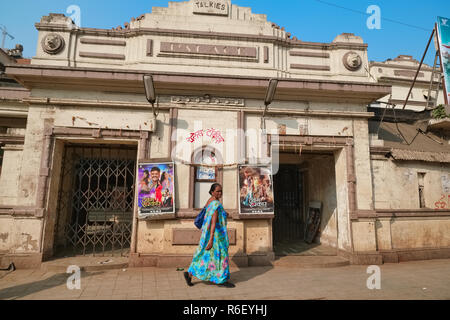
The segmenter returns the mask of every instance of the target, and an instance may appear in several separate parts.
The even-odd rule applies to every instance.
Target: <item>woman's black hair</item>
[[[215,191],[217,187],[221,187],[222,186],[218,183],[214,183],[211,187],[210,191],[209,192],[209,193],[211,196],[214,191]]]
[[[166,176],[167,173],[164,171],[163,173],[162,171],[160,182],[163,183],[163,181],[167,179]]]

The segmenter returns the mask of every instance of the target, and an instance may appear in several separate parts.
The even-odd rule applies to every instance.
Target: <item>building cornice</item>
[[[419,66],[420,65],[414,66],[408,66],[400,64],[377,62],[370,62],[369,65],[370,68],[373,67],[391,68],[396,69],[415,70],[417,70]],[[422,64],[421,71],[428,71],[432,72],[433,70],[433,68]]]
[[[146,35],[155,35],[162,36],[195,38],[248,41],[267,43],[272,43],[285,46],[291,46],[294,48],[307,48],[325,50],[335,50],[339,49],[358,50],[367,50],[368,45],[359,43],[334,42],[332,43],[307,42],[295,39],[286,38],[275,36],[249,34],[231,33],[213,32],[189,30],[150,28],[137,28],[118,30],[91,28],[70,28],[66,25],[62,24],[52,24],[36,23],[35,25],[38,31],[57,32],[69,32],[77,34],[80,36],[111,37],[116,38],[128,38]]]
[[[156,89],[160,95],[203,94],[261,99],[265,94],[269,78],[203,74],[158,72],[129,70],[86,68],[54,67],[30,65],[28,66],[8,66],[6,73],[27,88],[49,88],[75,90],[73,89],[112,91],[135,93],[144,93],[144,88],[142,78],[144,74],[153,74]],[[360,82],[301,79],[279,79],[276,100],[292,101],[307,100],[370,103],[391,93],[391,86],[372,83]]]
[[[144,109],[148,110],[150,107],[148,103],[117,101],[102,101],[94,100],[72,99],[65,99],[43,98],[32,97],[23,100],[30,105],[57,105],[63,107],[94,107],[99,108],[140,109]],[[270,108],[266,114],[274,116],[295,115],[301,116],[335,118],[363,118],[368,119],[373,117],[375,113],[369,112],[353,112],[349,111],[344,113],[339,111],[318,111],[291,109],[278,109]],[[244,107],[237,107],[218,105],[200,105],[193,104],[191,105],[177,105],[177,109],[184,110],[212,110],[237,112],[243,110],[248,114],[261,114],[262,110],[258,108]],[[173,108],[173,104],[169,102],[167,103],[159,103],[160,110],[169,110]]]
[[[413,78],[409,79],[404,78],[388,77],[383,76],[378,78],[378,82],[381,83],[385,83],[396,84],[394,83],[401,84],[406,84],[411,85],[413,81]],[[428,88],[430,84],[430,80],[416,80],[416,84],[424,86]],[[440,88],[442,89],[442,84],[440,84]]]

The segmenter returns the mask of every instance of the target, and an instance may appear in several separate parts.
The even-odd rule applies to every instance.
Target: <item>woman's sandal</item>
[[[219,284],[220,287],[231,288],[235,288],[235,285],[234,284],[229,282],[226,282],[222,284]]]
[[[195,285],[192,283],[192,279],[189,274],[188,272],[184,272],[184,277],[186,281],[187,285],[191,287]]]

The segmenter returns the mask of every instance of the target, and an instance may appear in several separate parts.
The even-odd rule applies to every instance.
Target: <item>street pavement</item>
[[[373,271],[368,274],[368,266],[348,266],[331,268],[257,267],[232,269],[232,281],[237,287],[232,289],[220,287],[194,279],[195,286],[188,288],[183,277],[183,272],[175,268],[169,269],[147,268],[124,269],[81,272],[80,289],[69,290],[66,283],[71,274],[52,271],[38,270],[18,270],[8,273],[0,272],[0,299],[5,300],[23,299],[28,300],[181,300],[380,300],[416,300],[450,300],[450,260],[433,260],[408,262],[397,264],[380,265],[380,289],[367,289],[368,277],[374,276]]]

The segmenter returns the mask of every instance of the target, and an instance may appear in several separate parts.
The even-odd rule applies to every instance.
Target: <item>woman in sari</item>
[[[199,245],[195,253],[191,264],[188,271],[183,274],[189,287],[193,286],[192,281],[192,276],[203,281],[208,281],[223,287],[232,288],[236,286],[229,282],[230,277],[229,264],[229,257],[228,252],[229,242],[227,230],[227,214],[219,200],[222,196],[222,188],[220,184],[212,184],[210,192],[211,197],[206,204],[206,212],[202,229],[202,234]]]

